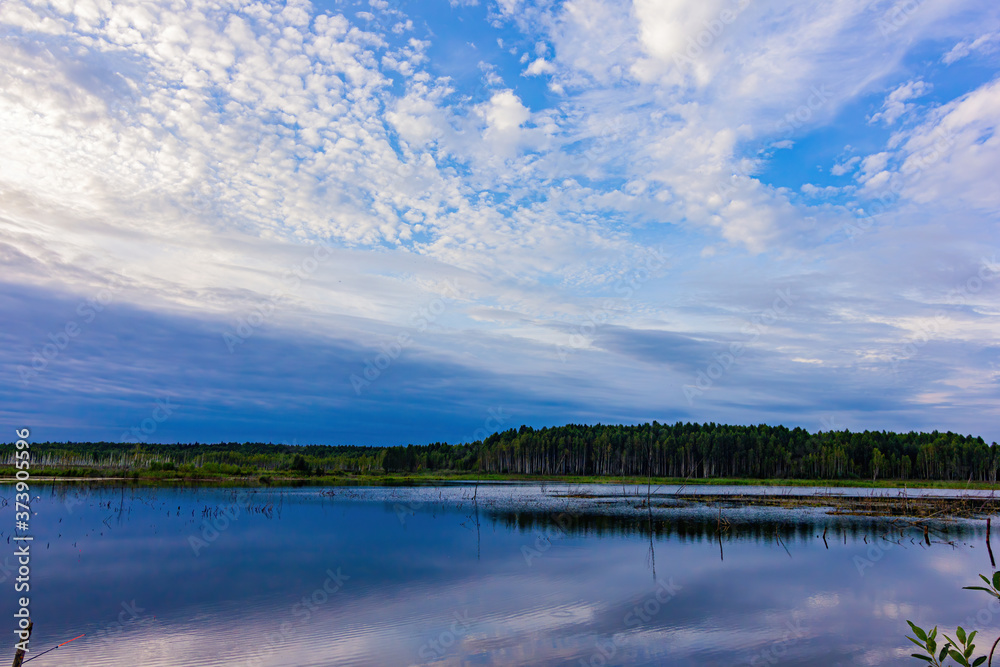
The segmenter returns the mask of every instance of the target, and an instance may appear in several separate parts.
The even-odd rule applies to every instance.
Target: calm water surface
[[[638,498],[608,486],[454,485],[412,488],[264,489],[168,489],[36,487],[31,599],[35,629],[30,656],[86,632],[86,636],[28,663],[34,667],[58,665],[596,665],[918,665],[909,656],[906,619],[951,630],[971,617],[987,649],[1000,632],[1000,609],[983,594],[960,589],[991,570],[983,521],[938,522],[928,534],[904,521],[833,515],[825,509],[781,509],[693,503],[660,491],[651,514]],[[9,620],[14,609],[12,544],[0,558],[0,612]],[[0,643],[0,661],[12,658],[14,641],[6,630]],[[2,540],[15,520],[9,504],[0,510]],[[767,493],[803,494],[804,489],[771,489]]]

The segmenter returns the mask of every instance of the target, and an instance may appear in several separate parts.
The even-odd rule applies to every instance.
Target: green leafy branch
[[[945,635],[946,642],[937,653],[937,627],[928,632],[911,622],[907,621],[916,636],[907,638],[926,652],[926,655],[917,653],[912,654],[912,657],[925,661],[937,667],[942,667],[946,658],[951,658],[955,663],[964,667],[977,667],[987,661],[987,656],[980,656],[970,663],[975,647],[973,640],[977,633],[975,630],[967,635],[963,627],[958,627],[956,634],[958,642]]]
[[[906,636],[909,640],[922,649],[925,653],[915,653],[911,656],[938,667],[944,667],[945,661],[950,658],[954,663],[963,667],[978,667],[988,660],[988,667],[992,667],[992,661],[995,649],[1000,642],[999,637],[991,649],[989,656],[982,656],[972,659],[975,648],[973,641],[978,631],[967,632],[960,626],[955,633],[957,641],[943,634],[945,642],[938,651],[938,631],[937,626],[928,632],[908,620],[915,637]],[[991,580],[980,573],[979,577],[985,582],[986,586],[969,586],[962,589],[983,591],[1000,600],[1000,572],[995,572]]]

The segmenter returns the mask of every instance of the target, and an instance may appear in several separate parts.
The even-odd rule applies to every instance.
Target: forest
[[[639,425],[571,425],[537,429],[527,426],[496,433],[479,442],[376,447],[345,445],[286,445],[263,443],[165,444],[45,442],[32,444],[32,469],[53,471],[62,475],[94,475],[104,471],[171,471],[233,475],[278,473],[306,476],[444,472],[508,475],[681,478],[686,479],[731,478],[833,480],[844,479],[934,480],[996,482],[998,455],[997,443],[987,444],[982,438],[941,432],[832,431],[811,433],[803,429],[761,425],[741,426],[685,423],[665,424],[655,422]],[[15,446],[0,444],[0,466],[6,474],[13,471]]]

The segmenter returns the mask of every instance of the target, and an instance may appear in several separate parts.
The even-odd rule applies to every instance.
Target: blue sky
[[[913,0],[833,3],[736,0],[357,2],[133,2],[8,0],[0,8],[0,304],[0,415],[7,431],[30,426],[35,440],[216,441],[371,444],[468,440],[500,428],[586,422],[697,421],[786,424],[810,429],[951,430],[997,440],[1000,411],[1000,269],[996,175],[1000,170],[1000,7],[983,0]]]

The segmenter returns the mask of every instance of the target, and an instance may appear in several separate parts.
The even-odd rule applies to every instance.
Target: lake
[[[33,488],[31,604],[34,629],[29,657],[82,634],[86,635],[30,662],[33,667],[56,665],[267,665],[914,665],[905,619],[951,632],[972,617],[983,654],[1000,632],[1000,607],[983,593],[960,590],[991,570],[984,520],[935,521],[928,532],[906,520],[831,514],[828,508],[790,508],[693,502],[662,488],[645,507],[645,487],[465,483],[418,487],[258,488],[246,489],[50,486]],[[0,567],[4,618],[14,613],[12,543]],[[0,511],[4,538],[15,521],[10,503]],[[4,631],[0,661],[13,658],[13,637]],[[768,489],[765,493],[803,495],[803,489]]]

